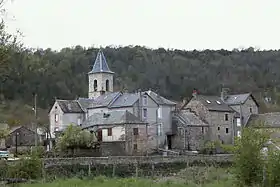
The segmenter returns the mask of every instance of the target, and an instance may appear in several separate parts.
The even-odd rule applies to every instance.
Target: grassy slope
[[[5,101],[0,104],[0,123],[4,123],[3,122],[7,123],[11,126],[22,125],[31,126],[31,123],[35,121],[34,112],[32,109],[33,106],[28,105],[23,103],[19,101]],[[43,122],[46,123],[48,119],[48,111],[39,108],[37,109],[38,113],[38,119]]]

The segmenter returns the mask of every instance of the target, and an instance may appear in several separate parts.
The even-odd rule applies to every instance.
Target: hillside
[[[193,88],[200,90],[200,93],[209,94],[219,94],[221,87],[227,87],[236,92],[253,92],[261,101],[266,93],[278,104],[279,97],[280,77],[280,51],[256,51],[252,48],[240,51],[236,50],[232,51],[220,50],[190,51],[158,49],[154,50],[138,46],[132,47],[128,47],[113,48],[107,47],[103,50],[111,70],[115,72],[115,90],[127,89],[129,91],[133,91],[140,88],[145,89],[151,88],[164,96],[176,100],[180,100],[184,97],[189,97]],[[9,58],[8,68],[5,69],[6,78],[3,83],[2,92],[2,100],[19,100],[31,104],[35,91],[38,95],[38,105],[43,108],[48,109],[53,102],[55,97],[59,98],[70,99],[80,96],[87,96],[87,72],[89,72],[92,65],[98,49],[92,48],[84,48],[80,46],[72,48],[65,48],[60,51],[45,50],[39,49],[34,50],[23,48],[19,50],[10,50],[7,54]]]
[[[34,112],[32,109],[33,107],[22,102],[18,101],[8,101],[0,104],[0,121],[8,123],[10,127],[19,125],[23,125],[27,126],[32,127],[32,123],[35,121],[35,117]],[[48,115],[47,110],[42,109],[38,108],[40,109],[37,109],[37,120],[39,124],[44,124],[48,123]]]

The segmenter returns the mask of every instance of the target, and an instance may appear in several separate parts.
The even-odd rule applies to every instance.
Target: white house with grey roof
[[[114,92],[113,83],[114,72],[110,70],[103,52],[100,50],[97,54],[92,70],[88,73],[89,81],[89,85],[88,98],[79,98],[75,100],[68,100],[56,99],[56,100],[49,114],[50,124],[50,129],[52,137],[56,137],[54,132],[59,131],[63,131],[68,125],[73,124],[79,125],[83,128],[90,129],[94,131],[99,131],[98,137],[102,137],[102,141],[119,141],[119,137],[123,135],[123,131],[119,130],[124,127],[121,127],[111,129],[108,127],[117,124],[121,124],[125,123],[121,117],[123,115],[129,116],[135,120],[140,124],[147,124],[147,137],[149,141],[149,146],[154,148],[159,147],[163,147],[167,140],[168,135],[172,134],[172,113],[175,109],[176,103],[165,98],[150,90],[146,91],[140,91],[133,93],[119,92]],[[103,121],[101,126],[99,123]]]

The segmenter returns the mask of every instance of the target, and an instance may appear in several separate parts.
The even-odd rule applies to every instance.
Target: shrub
[[[263,171],[264,163],[262,155],[261,150],[268,139],[269,138],[268,134],[264,131],[262,131],[251,128],[243,128],[241,138],[237,139],[235,143],[236,148],[235,149],[235,156],[234,169],[237,185],[244,186],[251,186],[255,184],[261,184],[263,179]]]
[[[265,173],[267,177],[266,184],[267,187],[272,187],[279,186],[280,184],[280,152],[278,151],[270,151],[269,154],[267,163],[266,167],[266,171]]]
[[[8,166],[7,177],[17,178],[36,179],[40,178],[42,175],[42,164],[41,159],[35,156],[31,156],[30,159],[23,159],[19,161],[18,161],[13,165]]]

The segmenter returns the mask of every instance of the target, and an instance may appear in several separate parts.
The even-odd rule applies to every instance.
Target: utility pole
[[[35,124],[34,122],[35,128],[35,146],[37,149],[37,95],[35,92],[34,97],[34,110]]]

